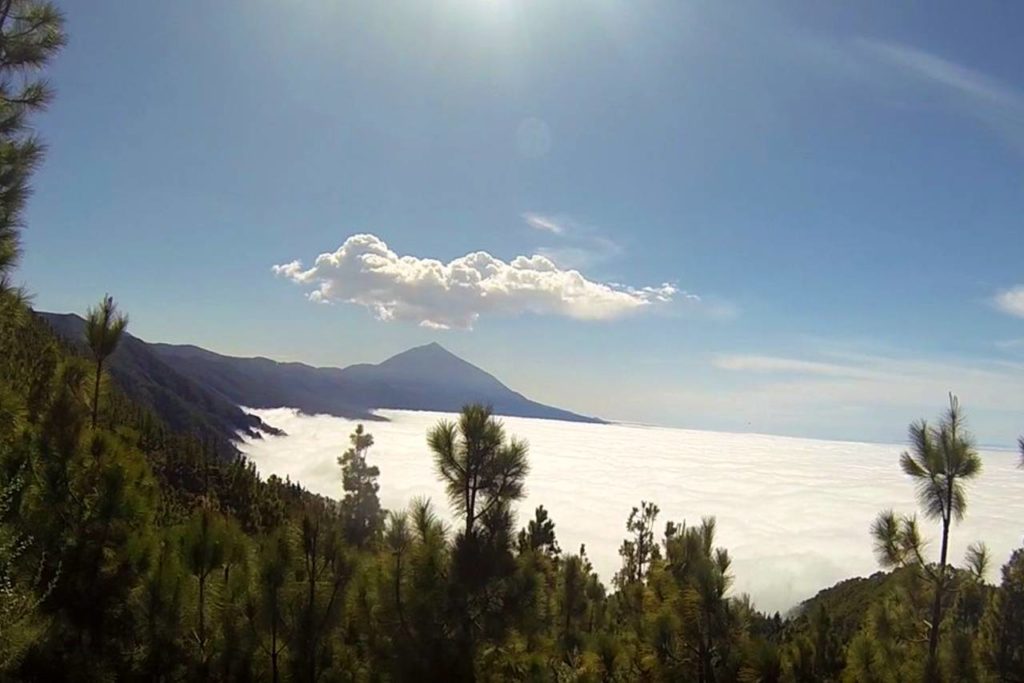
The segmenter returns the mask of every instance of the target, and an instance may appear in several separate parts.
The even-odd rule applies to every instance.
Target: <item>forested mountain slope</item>
[[[886,573],[847,581],[821,593],[791,617],[761,614],[748,596],[734,593],[732,556],[721,544],[714,517],[666,520],[654,502],[641,499],[621,527],[620,569],[603,585],[582,546],[562,547],[546,508],[522,509],[531,474],[529,449],[483,404],[466,405],[456,422],[440,420],[424,434],[423,452],[448,495],[439,503],[420,498],[384,511],[378,496],[380,473],[395,463],[362,425],[337,445],[338,485],[329,498],[310,494],[288,479],[261,477],[243,455],[219,447],[234,430],[268,430],[237,405],[282,405],[365,414],[372,407],[452,409],[477,400],[508,414],[587,419],[529,401],[436,345],[414,349],[377,365],[332,369],[226,357],[193,347],[154,347],[126,333],[128,320],[107,295],[82,318],[36,314],[28,308],[24,290],[13,285],[32,173],[43,157],[34,117],[51,99],[46,66],[65,43],[63,13],[43,0],[0,0],[0,353],[0,681],[239,681],[352,681],[749,683],[1022,681],[1024,669],[1024,549],[1016,550],[996,575],[981,544],[971,544],[962,560],[946,553],[975,489],[966,487],[982,465],[956,398],[936,423],[915,422],[899,467],[917,483],[918,513],[883,510],[865,533]],[[742,516],[744,500],[735,494],[723,500]],[[436,505],[447,505],[453,524],[443,522]],[[71,191],[66,200],[77,210],[81,196]],[[806,524],[775,533],[808,533]],[[621,467],[644,467],[626,456]],[[110,74],[94,68],[96,83]]]
[[[600,420],[538,403],[510,389],[492,375],[454,355],[435,342],[405,351],[378,364],[361,364],[343,368],[319,368],[299,363],[284,363],[262,358],[240,358],[221,355],[193,346],[155,344],[149,345],[160,357],[182,374],[213,388],[239,404],[259,408],[287,406],[310,412],[362,419],[374,419],[373,411],[379,409],[402,409],[453,412],[470,403],[489,404],[500,415],[593,422]]]
[[[152,346],[127,333],[111,358],[110,371],[119,388],[136,401],[155,412],[171,429],[180,432],[192,432],[215,438],[226,446],[241,432],[254,437],[264,433],[277,434],[278,430],[240,409],[237,404],[208,384],[196,381],[178,372],[153,351]],[[85,345],[84,329],[86,323],[79,315],[40,313],[40,317],[59,335],[82,351]]]
[[[125,392],[156,411],[173,429],[206,429],[228,440],[240,431],[253,435],[273,429],[237,406],[258,408],[291,407],[310,413],[322,413],[368,421],[381,419],[373,413],[380,408],[456,412],[469,403],[487,403],[500,415],[592,422],[601,421],[535,402],[510,389],[492,375],[467,362],[435,343],[413,348],[377,364],[361,364],[343,368],[320,368],[296,362],[279,362],[264,358],[241,358],[222,355],[196,346],[150,343],[128,334],[112,358],[111,373]],[[77,344],[82,344],[85,320],[74,314],[39,313],[60,335]]]

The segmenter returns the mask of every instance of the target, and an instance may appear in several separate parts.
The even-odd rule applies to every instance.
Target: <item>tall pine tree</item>
[[[23,211],[30,192],[29,183],[32,173],[43,157],[44,145],[31,130],[31,117],[46,107],[54,94],[41,72],[65,43],[62,14],[52,3],[33,0],[0,0],[0,291],[11,291],[11,272],[16,265],[20,250],[20,232],[23,226]]]

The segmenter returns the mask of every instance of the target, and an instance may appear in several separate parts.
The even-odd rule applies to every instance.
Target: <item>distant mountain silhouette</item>
[[[342,370],[335,368],[318,368],[295,362],[283,363],[264,358],[240,358],[220,355],[195,346],[154,343],[149,345],[155,354],[181,374],[211,389],[235,404],[254,408],[293,407],[308,413],[323,413],[350,418],[370,420],[377,419],[365,403],[353,399],[345,388],[339,385],[337,376]]]
[[[181,432],[192,432],[215,438],[228,447],[239,431],[257,438],[262,433],[277,434],[281,432],[266,424],[259,418],[244,412],[234,402],[206,386],[176,371],[154,351],[151,345],[129,334],[125,334],[110,362],[109,371],[115,382],[127,395],[156,413],[171,429]],[[73,314],[38,313],[58,335],[85,351],[85,319]]]
[[[496,413],[502,415],[573,421],[602,422],[595,418],[582,416],[568,411],[535,402],[510,389],[492,375],[453,354],[436,342],[400,353],[376,365],[364,364],[349,366],[336,374],[341,385],[353,396],[362,396],[367,405],[378,408],[443,411],[459,411],[466,403],[477,402],[491,405]]]
[[[479,402],[491,405],[500,415],[592,422],[602,421],[535,402],[510,389],[493,376],[449,352],[436,342],[405,351],[378,364],[360,364],[342,368],[319,368],[299,363],[282,363],[263,358],[240,358],[220,355],[197,347],[156,344],[149,345],[163,360],[180,373],[212,388],[237,404],[255,408],[289,406],[310,413],[323,413],[357,419],[380,419],[371,412],[380,409],[424,410],[445,412],[456,411],[468,403]]]
[[[412,348],[377,364],[359,364],[344,368],[320,368],[296,362],[279,362],[264,358],[239,358],[218,354],[196,346],[149,343],[127,334],[112,359],[111,374],[124,391],[158,413],[173,429],[209,430],[230,441],[239,430],[252,435],[275,430],[255,417],[244,412],[239,406],[256,408],[293,407],[308,413],[323,413],[353,419],[369,420],[382,419],[372,412],[379,409],[398,409],[452,412],[471,402],[487,403],[500,415],[599,423],[603,421],[538,403],[510,389],[492,375],[453,354],[437,343]],[[84,345],[84,319],[74,314],[39,313],[60,335],[79,345]]]

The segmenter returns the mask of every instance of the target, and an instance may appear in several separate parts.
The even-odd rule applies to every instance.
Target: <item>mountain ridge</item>
[[[119,388],[131,397],[157,414],[173,430],[215,437],[229,450],[233,450],[232,439],[239,432],[256,439],[265,434],[275,435],[283,433],[265,423],[258,417],[245,412],[225,397],[179,373],[151,352],[146,342],[126,332],[110,361],[109,372]],[[80,351],[86,350],[84,335],[85,320],[76,314],[59,314],[36,312],[55,333]]]
[[[196,379],[199,375],[230,399],[252,408],[291,407],[310,413],[322,413],[354,419],[382,420],[374,411],[379,409],[457,411],[466,403],[479,402],[490,404],[499,415],[600,423],[605,421],[534,401],[511,389],[493,375],[453,353],[436,341],[408,349],[377,363],[360,363],[347,366],[315,366],[295,361],[284,362],[262,357],[227,356],[192,345],[185,349],[178,345],[158,343],[152,345],[162,359],[180,372]],[[254,387],[243,380],[245,376],[258,376],[260,387]],[[197,349],[203,356],[197,360]]]
[[[194,344],[151,343],[127,333],[112,359],[111,372],[121,389],[150,407],[175,428],[214,432],[230,444],[242,433],[252,437],[277,431],[240,408],[292,407],[301,411],[369,421],[387,419],[374,412],[381,409],[456,412],[466,404],[478,402],[490,405],[498,415],[595,423],[605,421],[537,402],[507,387],[498,378],[453,353],[436,341],[408,349],[376,363],[318,367],[296,361],[283,362],[264,357],[239,357],[220,354]],[[85,320],[75,314],[38,313],[57,333],[83,348]]]

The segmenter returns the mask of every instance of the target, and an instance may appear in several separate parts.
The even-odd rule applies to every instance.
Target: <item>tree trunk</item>
[[[401,627],[407,639],[412,643],[412,634],[405,619],[404,608],[401,591],[402,567],[402,555],[401,551],[396,551],[396,563],[395,578],[393,587],[396,604],[396,609]]]
[[[102,359],[97,359],[96,372],[94,388],[91,423],[92,428],[95,429],[97,424],[98,417],[99,395],[103,361]]]
[[[707,683],[706,670],[706,662],[704,636],[701,633],[699,640],[699,654],[698,652],[699,660],[698,683]]]
[[[272,642],[271,652],[272,668],[272,679],[273,683],[279,683],[278,657],[277,638],[277,617],[276,613],[277,605],[277,599],[275,596],[274,605],[275,612],[272,616],[271,632]]]
[[[569,634],[571,626],[571,605],[567,604],[565,610],[566,611],[564,628],[563,635],[563,641],[567,646],[569,641]]]
[[[949,506],[951,502],[951,489],[947,497],[947,507],[943,522],[939,572],[935,587],[935,595],[931,614],[932,621],[929,636],[929,651],[926,672],[926,677],[930,680],[935,680],[937,676],[937,650],[942,612],[942,600],[944,596],[949,532],[951,513]]]
[[[704,628],[701,634],[701,663],[702,667],[701,678],[704,683],[711,683],[715,680],[711,662],[712,649],[711,620],[710,611],[705,604],[703,611]]]
[[[314,683],[316,679],[316,662],[317,642],[315,605],[316,571],[316,547],[314,544],[310,564],[308,592],[308,611],[307,615],[309,646],[308,679],[308,683]]]
[[[206,574],[201,572],[199,576],[199,586],[198,597],[199,603],[198,626],[198,634],[200,653],[200,663],[202,680],[205,680],[207,676],[206,661],[206,642],[205,619],[205,592]]]
[[[469,485],[467,495],[467,514],[466,537],[472,536],[476,515],[475,508],[477,489],[476,475],[475,473],[467,479]]]

